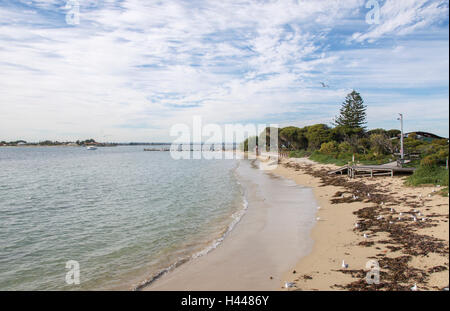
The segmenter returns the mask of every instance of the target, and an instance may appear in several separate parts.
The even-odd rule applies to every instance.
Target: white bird
[[[383,219],[383,215],[382,217],[381,215],[376,218],[378,220],[379,220]]]
[[[384,202],[381,202],[381,205],[384,205]]]
[[[320,217],[317,217],[316,220],[319,221],[320,219]]]
[[[401,212],[398,214],[401,216],[403,216],[403,213]]]
[[[417,285],[415,282],[414,286],[411,287],[411,291],[417,291],[418,289]]]
[[[295,283],[291,282],[285,282],[285,288],[291,288],[295,286]]]
[[[368,237],[368,235],[364,233],[363,237],[367,239]]]
[[[393,221],[389,221],[389,224],[393,224]]]
[[[417,213],[417,209],[414,209],[413,212]]]
[[[319,206],[316,208],[319,210],[322,208]]]
[[[367,196],[370,197],[370,193],[368,193]]]
[[[394,209],[392,208],[390,208],[390,212],[394,212]]]
[[[426,218],[422,218],[422,221],[426,221]]]
[[[398,218],[398,220],[401,220],[402,219],[400,215]]]
[[[355,228],[359,228],[361,226],[357,223],[355,223]]]
[[[343,266],[341,267],[345,269],[348,268],[348,263],[347,265],[343,259],[342,264],[341,266]]]
[[[413,217],[413,221],[416,222],[417,220],[417,218],[415,217]]]
[[[422,213],[420,212],[419,211],[418,216],[422,216]]]

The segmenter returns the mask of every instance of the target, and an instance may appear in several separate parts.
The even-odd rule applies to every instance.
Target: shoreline
[[[327,177],[322,174],[336,166],[318,164],[307,159],[284,159],[273,173],[295,181],[297,184],[313,188],[314,194],[321,207],[316,215],[320,218],[311,233],[314,244],[310,254],[300,259],[292,270],[284,275],[284,279],[295,284],[290,290],[409,290],[416,283],[419,290],[441,290],[448,287],[449,277],[448,236],[449,232],[448,217],[448,198],[436,195],[436,187],[408,187],[403,185],[403,177],[379,177],[372,179],[363,179],[349,180],[345,177]],[[366,275],[369,270],[365,266],[369,260],[377,260],[380,267],[380,283],[371,285],[366,283]],[[342,268],[343,259],[349,267]],[[332,182],[324,185],[324,179]],[[412,217],[421,218],[414,222]]]
[[[251,162],[241,162],[242,167],[237,171],[240,176],[238,180],[246,190],[248,203],[247,211],[242,217],[240,221],[216,249],[205,255],[189,261],[160,277],[156,282],[142,288],[142,290],[240,290],[279,290],[283,274],[303,256],[310,252],[312,241],[309,236],[314,223],[317,206],[311,189],[299,186],[291,181],[259,170],[252,167]]]

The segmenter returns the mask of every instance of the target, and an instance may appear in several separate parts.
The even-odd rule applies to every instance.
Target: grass
[[[319,163],[326,164],[333,164],[339,166],[343,166],[347,164],[352,161],[352,154],[347,153],[333,154],[324,154],[318,151],[310,152],[303,150],[299,150],[295,151],[291,151],[288,156],[295,158],[308,157],[312,160]],[[356,159],[357,163],[368,165],[376,165],[383,164],[387,163],[391,161],[390,157],[383,157],[378,159],[368,160],[363,158],[362,159],[363,155],[356,154]]]
[[[414,173],[414,174],[407,178],[406,184],[411,186],[428,185],[437,185],[444,186],[448,187],[449,178],[449,174],[448,170],[442,167],[436,167],[438,166],[433,167],[421,166]],[[447,191],[448,193],[448,188]]]

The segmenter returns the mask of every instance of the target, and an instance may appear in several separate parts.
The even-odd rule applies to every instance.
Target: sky
[[[368,108],[368,128],[399,128],[398,113],[404,113],[406,131],[426,131],[449,137],[449,1],[403,0],[203,0],[0,0],[0,141],[22,139],[29,141],[52,140],[69,141],[91,138],[101,141],[116,141],[169,142],[176,138],[170,136],[171,126],[182,123],[191,127],[193,116],[200,116],[203,123],[232,124],[270,124],[304,126],[319,123],[331,124],[347,94],[354,89],[360,92]]]

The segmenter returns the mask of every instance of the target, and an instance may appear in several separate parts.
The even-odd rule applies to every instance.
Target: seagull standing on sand
[[[411,287],[411,291],[417,291],[418,289],[417,285],[415,282],[414,286]]]
[[[291,282],[285,282],[285,288],[291,288],[295,286],[295,283]]]
[[[365,232],[363,236],[363,237],[367,239],[368,237],[368,236]]]
[[[347,267],[348,269],[348,263],[347,265],[343,259],[342,261],[342,266],[341,264],[342,268],[346,269]]]
[[[355,228],[359,228],[360,227],[359,223],[355,223]]]

